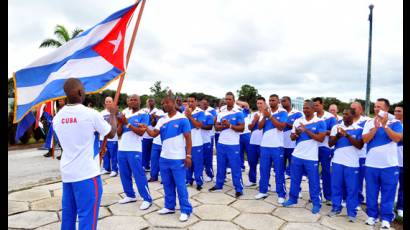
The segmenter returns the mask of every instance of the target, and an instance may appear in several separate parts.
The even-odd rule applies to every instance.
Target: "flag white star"
[[[115,52],[117,51],[122,39],[122,37],[121,30],[116,40],[112,40],[108,42],[112,44],[115,46],[114,49],[113,54],[117,53]]]

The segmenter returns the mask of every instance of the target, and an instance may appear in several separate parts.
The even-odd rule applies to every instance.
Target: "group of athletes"
[[[330,112],[325,111],[322,98],[318,97],[304,102],[302,112],[292,108],[291,97],[272,94],[267,100],[261,96],[256,102],[257,111],[251,111],[248,102],[236,101],[233,93],[228,92],[217,108],[210,107],[207,100],[190,95],[185,103],[169,94],[161,100],[161,108],[156,108],[154,98],[147,99],[147,108],[140,108],[141,102],[137,94],[127,97],[127,108],[119,112],[111,97],[105,98],[105,109],[99,112],[83,105],[85,93],[81,81],[71,78],[66,81],[64,88],[68,102],[56,115],[53,120],[54,129],[64,152],[61,159],[61,172],[63,184],[62,213],[62,229],[73,229],[78,214],[80,229],[96,228],[102,191],[101,174],[109,174],[113,177],[119,174],[125,195],[118,203],[122,204],[137,201],[133,185],[133,177],[143,201],[139,208],[143,211],[153,205],[148,183],[160,180],[164,188],[164,207],[157,212],[161,215],[175,213],[176,199],[178,195],[180,210],[179,221],[187,221],[193,209],[189,199],[187,187],[195,182],[197,190],[202,190],[204,183],[214,183],[209,192],[222,191],[227,173],[231,174],[236,198],[242,196],[244,187],[258,187],[259,192],[254,199],[265,199],[270,189],[277,193],[277,203],[289,208],[301,199],[301,181],[307,178],[313,214],[319,213],[322,203],[333,206],[328,216],[332,217],[341,213],[343,206],[347,209],[348,221],[355,222],[358,209],[365,203],[368,217],[366,224],[373,225],[381,219],[383,228],[389,228],[395,217],[396,190],[399,183],[396,209],[399,216],[403,216],[402,162],[403,104],[394,107],[394,115],[388,113],[390,103],[382,97],[375,102],[373,118],[365,117],[360,102],[354,102],[339,116],[334,104],[328,108]],[[241,174],[245,169],[245,153],[249,170],[245,184]],[[213,166],[214,146],[216,150],[216,174]],[[102,170],[100,168],[99,153],[104,155]],[[274,176],[274,185],[269,184],[272,167]],[[106,148],[101,148],[104,138],[108,138]],[[286,179],[290,179],[290,191],[286,189]],[[381,192],[380,209],[378,198]],[[150,178],[145,177],[148,170]]]

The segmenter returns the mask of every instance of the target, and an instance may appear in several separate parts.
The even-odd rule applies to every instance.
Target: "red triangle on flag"
[[[116,67],[122,71],[125,71],[124,56],[124,43],[126,32],[127,26],[131,16],[136,9],[137,5],[134,6],[136,7],[132,7],[118,22],[111,31],[106,35],[107,36],[92,48],[109,62]]]

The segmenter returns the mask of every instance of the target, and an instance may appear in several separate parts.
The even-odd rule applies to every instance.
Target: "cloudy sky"
[[[355,98],[365,98],[369,24],[368,20],[369,4],[374,4],[372,71],[372,83],[371,100],[381,97],[386,97],[394,103],[402,100],[403,88],[403,2],[398,0],[346,0],[342,1],[328,0],[301,1],[295,0],[286,1],[280,0],[202,0],[147,0],[127,74],[123,91],[127,93],[150,94],[149,88],[156,81],[161,80],[163,86],[168,86],[175,92],[202,92],[220,97],[227,91],[236,91],[243,83],[255,86],[264,97],[273,94],[308,97],[319,96],[336,97],[344,101]],[[9,77],[16,71],[26,66],[38,58],[50,52],[53,48],[39,49],[39,45],[43,39],[54,36],[53,31],[56,24],[64,24],[70,31],[76,27],[88,29],[114,12],[132,4],[134,0],[72,0],[68,1],[56,0],[8,0],[8,41]],[[108,88],[116,89],[117,83],[115,82]]]

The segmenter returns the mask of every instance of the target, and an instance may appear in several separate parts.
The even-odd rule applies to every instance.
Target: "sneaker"
[[[145,210],[149,208],[152,204],[152,203],[147,201],[143,201],[141,205],[140,206],[140,210]]]
[[[196,189],[199,191],[203,190],[202,189],[202,186],[198,185],[197,185]]]
[[[250,187],[255,186],[258,184],[248,181],[243,185],[246,187]]]
[[[285,202],[285,199],[281,197],[279,197],[277,201],[277,203],[282,204]]]
[[[312,214],[316,214],[319,213],[321,207],[319,206],[313,206],[312,210]]]
[[[207,182],[211,182],[212,180],[212,178],[207,176],[206,174],[204,177],[204,181]]]
[[[214,186],[207,191],[211,192],[216,191],[214,192],[218,191],[222,191],[222,188],[218,188],[215,186]]]
[[[403,218],[403,210],[398,209],[397,212],[397,213],[399,217]]]
[[[324,203],[328,206],[332,206],[332,205],[331,201],[327,200],[325,200]]]
[[[227,168],[226,172],[228,173],[226,174],[230,174],[231,172],[231,168]]]
[[[112,171],[109,176],[112,177],[114,177],[118,175],[118,173],[114,171]]]
[[[110,172],[104,169],[101,170],[101,175],[106,174],[110,174]]]
[[[289,199],[290,200],[288,200],[282,204],[284,207],[288,207],[292,205],[296,204],[296,202],[294,202]]]
[[[51,156],[51,151],[48,152],[42,156],[46,157],[51,157],[52,155]]]
[[[62,155],[60,155],[56,157],[58,160],[61,160]]]
[[[145,173],[146,172],[150,172],[150,168],[144,168]]]
[[[179,218],[180,221],[183,222],[187,221],[189,217],[190,216],[184,213],[181,213],[180,217]]]
[[[175,210],[171,210],[166,208],[162,208],[161,210],[157,211],[158,214],[163,215],[168,214],[175,213]]]
[[[383,220],[381,226],[382,229],[390,229],[390,223],[387,221]]]
[[[193,185],[193,181],[189,182],[186,182],[186,186],[192,186]]]
[[[356,209],[356,211],[361,211],[361,209],[362,211],[361,206],[357,206]]]
[[[285,180],[290,179],[290,176],[286,174],[285,175]]]
[[[243,192],[236,192],[235,195],[236,199],[237,198],[243,195]]]
[[[128,197],[127,196],[117,202],[120,204],[123,204],[137,201],[137,198],[134,198]]]
[[[255,199],[258,199],[256,200],[261,199],[268,197],[268,194],[266,193],[257,193],[259,194],[255,195]]]
[[[307,181],[307,177],[306,176],[302,176],[302,181]]]
[[[328,215],[329,217],[333,217],[341,213],[341,211],[331,210],[331,211]]]
[[[365,223],[368,225],[374,226],[377,221],[372,217],[369,217],[366,221]]]
[[[149,182],[154,182],[159,180],[157,179],[155,179],[151,177],[148,181]]]
[[[345,208],[346,208],[346,201],[342,201],[341,206]]]
[[[348,221],[352,223],[356,222],[356,218],[354,217],[348,216]]]
[[[303,198],[301,191],[300,193],[299,191],[299,198]]]

